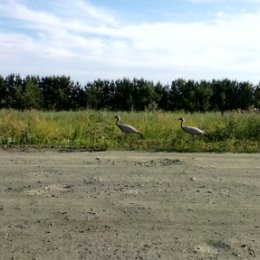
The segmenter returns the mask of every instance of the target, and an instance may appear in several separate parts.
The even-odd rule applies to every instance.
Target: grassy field
[[[241,112],[229,113],[223,114],[210,112],[205,114],[197,113],[190,114],[186,113],[174,113],[157,111],[153,112],[111,112],[105,111],[99,112],[90,110],[74,112],[48,112],[32,111],[0,110],[0,146],[4,148],[21,146],[39,148],[68,148],[93,150],[137,150],[160,151],[197,152],[259,152],[260,130],[260,113]],[[115,125],[115,120],[113,117],[117,114],[121,115],[122,123],[131,124],[144,134],[144,138],[134,135],[130,135],[125,137]],[[180,128],[180,123],[177,119],[181,116],[186,119],[185,124],[196,126],[206,131],[210,135],[207,137],[202,137],[194,138],[183,132]]]

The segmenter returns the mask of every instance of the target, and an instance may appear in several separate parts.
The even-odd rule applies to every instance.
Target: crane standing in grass
[[[177,119],[181,121],[181,127],[183,131],[195,137],[200,135],[205,136],[207,136],[207,133],[204,131],[196,127],[188,126],[183,126],[183,124],[185,121],[185,119],[181,117],[182,118]]]
[[[117,116],[113,117],[117,119],[116,124],[121,131],[126,134],[131,134],[131,133],[140,135],[143,139],[143,135],[134,127],[129,125],[123,124],[119,124],[119,122],[121,119],[119,115],[115,115]]]

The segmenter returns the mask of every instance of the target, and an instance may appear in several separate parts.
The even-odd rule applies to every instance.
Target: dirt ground
[[[237,259],[260,259],[260,154],[197,154],[130,152],[69,152],[47,151],[0,151],[0,259],[58,259],[62,260],[87,259],[105,260],[110,259],[160,259],[179,260],[195,259],[199,260],[216,259],[220,260]]]

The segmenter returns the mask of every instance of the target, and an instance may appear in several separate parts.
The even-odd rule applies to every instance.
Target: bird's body
[[[181,122],[181,127],[183,131],[193,136],[200,136],[198,135],[206,136],[207,134],[206,132],[196,127],[190,126],[183,126],[183,124],[185,120],[184,118],[179,118],[179,119]]]
[[[134,127],[130,125],[124,124],[119,124],[120,119],[121,121],[120,115],[119,117],[118,115],[114,117],[117,119],[116,124],[121,131],[126,134],[138,134],[142,137],[144,136]]]

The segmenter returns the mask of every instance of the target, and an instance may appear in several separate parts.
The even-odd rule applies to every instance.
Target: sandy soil
[[[193,154],[130,152],[71,152],[37,151],[22,152],[18,151],[0,151],[0,259],[96,259],[100,260],[113,259],[168,259],[175,260],[198,259],[202,260],[211,259],[227,260],[232,259],[260,259],[260,154]]]

